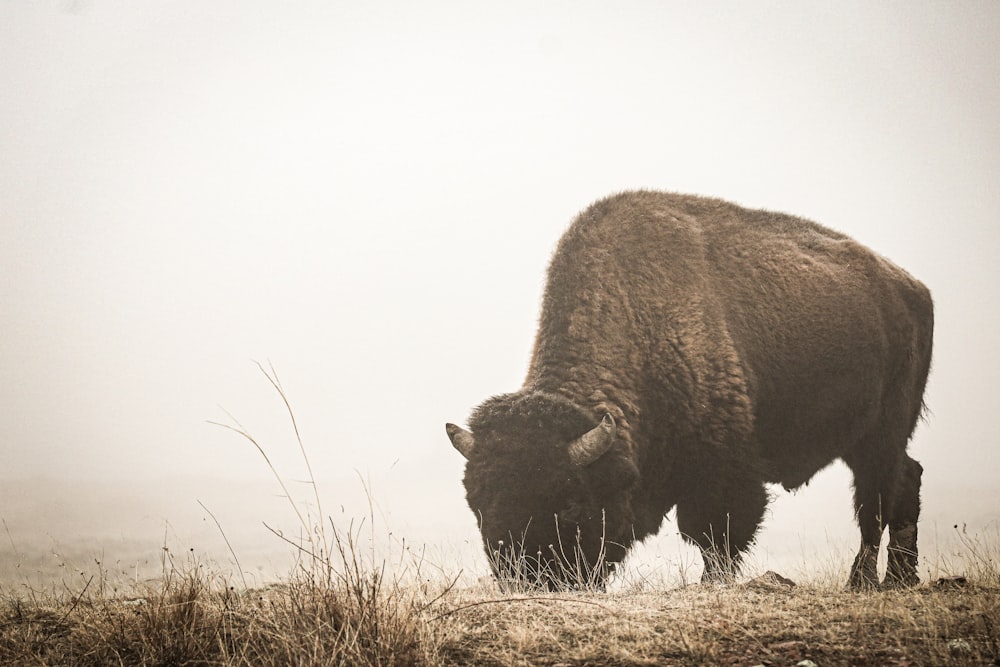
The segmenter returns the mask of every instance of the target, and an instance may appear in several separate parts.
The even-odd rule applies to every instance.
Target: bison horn
[[[571,461],[579,467],[584,467],[593,463],[609,450],[615,441],[616,433],[616,424],[611,414],[606,414],[599,425],[592,429],[570,444],[569,453]]]
[[[453,445],[466,459],[470,458],[475,447],[474,437],[472,433],[454,424],[447,423],[446,428],[447,434]]]

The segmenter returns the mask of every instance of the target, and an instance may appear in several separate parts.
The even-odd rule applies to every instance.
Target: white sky
[[[595,199],[622,188],[645,187],[700,193],[803,215],[853,235],[911,271],[932,289],[937,308],[935,363],[927,397],[933,414],[918,431],[911,451],[925,464],[924,512],[950,522],[997,512],[1000,460],[994,386],[1000,371],[1000,279],[1000,2],[801,2],[421,2],[53,2],[0,2],[0,425],[1,479],[38,477],[115,480],[191,475],[239,480],[269,474],[252,448],[205,420],[226,420],[225,408],[262,439],[279,469],[293,478],[303,474],[280,403],[250,360],[272,361],[295,409],[318,476],[348,481],[354,469],[372,476],[375,494],[404,527],[436,522],[464,533],[474,525],[461,489],[462,461],[444,436],[443,422],[460,421],[486,396],[518,388],[526,368],[548,256],[573,215]],[[834,503],[850,525],[849,482],[843,477],[817,488],[837,495],[779,504],[800,518]]]

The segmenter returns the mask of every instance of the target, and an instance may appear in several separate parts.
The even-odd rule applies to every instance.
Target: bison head
[[[469,506],[478,518],[484,546],[494,573],[503,586],[545,586],[551,589],[602,586],[609,572],[621,561],[633,540],[630,492],[640,476],[625,447],[616,446],[616,424],[610,414],[598,419],[565,398],[540,392],[508,394],[488,400],[471,415],[469,431],[449,423],[446,427],[451,442],[467,459],[464,481]]]

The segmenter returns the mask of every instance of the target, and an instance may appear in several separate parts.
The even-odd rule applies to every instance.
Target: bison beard
[[[907,443],[921,415],[932,345],[933,311],[929,291],[902,269],[843,235],[803,219],[693,196],[641,191],[619,194],[596,203],[579,215],[561,240],[551,262],[531,363],[521,390],[489,399],[472,412],[468,430],[448,423],[448,437],[467,460],[464,482],[495,575],[501,582],[560,587],[601,586],[634,542],[657,532],[666,513],[675,506],[680,533],[702,549],[705,582],[732,578],[758,530],[767,502],[766,482],[796,488],[837,458],[854,472],[856,514],[863,539],[848,582],[857,589],[877,586],[877,554],[885,527],[889,528],[889,560],[883,585],[915,584],[921,466],[906,454]]]

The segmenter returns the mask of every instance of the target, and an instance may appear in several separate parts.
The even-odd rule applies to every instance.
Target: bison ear
[[[606,414],[599,425],[592,429],[570,444],[569,449],[569,455],[573,464],[580,467],[586,467],[593,463],[609,450],[614,443],[616,435],[616,424],[611,414]]]
[[[446,432],[454,447],[468,460],[471,456],[475,446],[474,437],[472,433],[454,424],[446,423]]]

